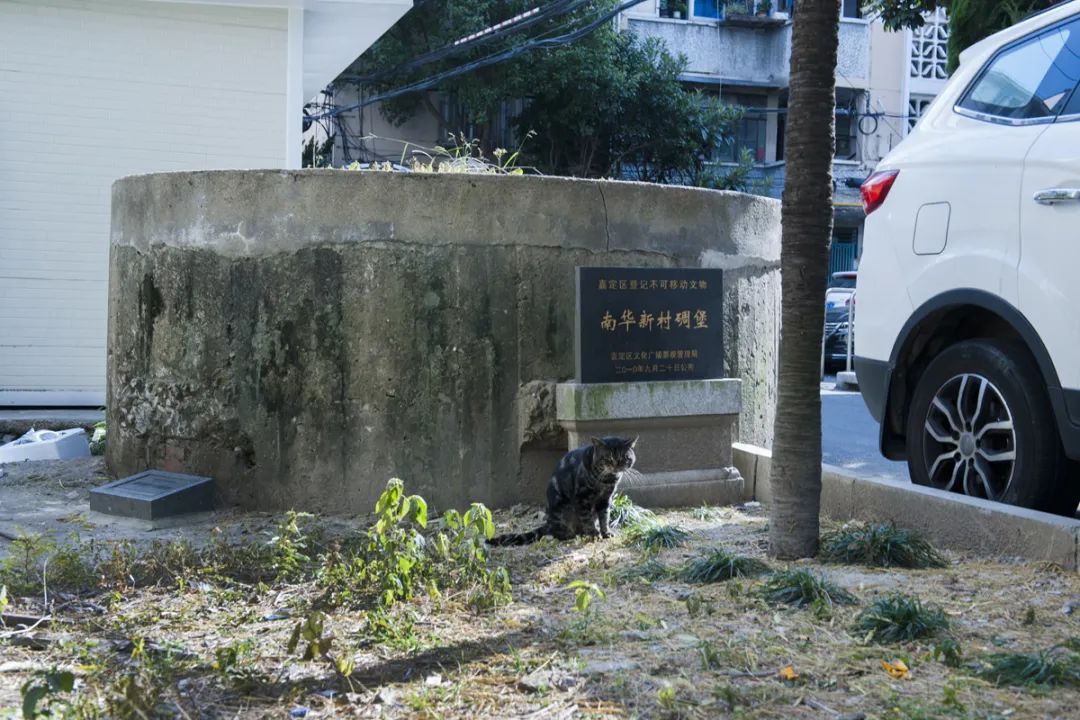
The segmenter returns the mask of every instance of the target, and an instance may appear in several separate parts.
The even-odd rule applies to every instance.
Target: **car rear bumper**
[[[892,367],[888,361],[882,361],[856,356],[853,360],[860,391],[869,411],[877,422],[881,423],[884,416]]]

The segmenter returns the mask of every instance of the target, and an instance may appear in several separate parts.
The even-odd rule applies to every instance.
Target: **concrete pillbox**
[[[556,413],[558,421],[567,430],[570,449],[587,444],[592,436],[616,435],[639,438],[636,448],[638,477],[625,479],[619,487],[638,504],[653,506],[686,506],[704,503],[723,504],[742,502],[743,480],[733,465],[732,448],[736,423],[741,409],[741,379],[695,380],[592,384],[560,383],[556,390]]]
[[[90,510],[102,513],[145,520],[153,520],[178,515],[213,510],[213,482],[211,478],[153,470],[149,470],[105,485],[90,491]]]

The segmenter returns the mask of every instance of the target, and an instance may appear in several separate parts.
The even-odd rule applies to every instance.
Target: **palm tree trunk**
[[[782,307],[777,406],[771,472],[773,503],[770,515],[770,554],[781,559],[809,557],[817,554],[821,482],[820,358],[829,243],[832,230],[832,160],[834,149],[835,78],[840,7],[838,0],[800,0],[794,13],[786,146],[787,165],[782,204],[782,240],[781,251]]]

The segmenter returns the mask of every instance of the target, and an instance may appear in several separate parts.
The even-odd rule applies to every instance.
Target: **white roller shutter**
[[[285,96],[288,10],[140,2],[136,0],[0,0],[0,405],[101,405],[104,399],[107,274],[110,187],[114,180],[127,174],[186,169],[281,167],[285,162]]]

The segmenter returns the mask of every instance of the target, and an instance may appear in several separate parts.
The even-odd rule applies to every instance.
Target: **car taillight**
[[[865,215],[868,215],[878,208],[885,200],[894,182],[899,174],[899,170],[888,170],[874,173],[861,184],[860,191]]]

